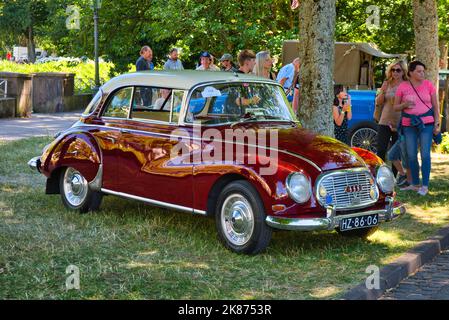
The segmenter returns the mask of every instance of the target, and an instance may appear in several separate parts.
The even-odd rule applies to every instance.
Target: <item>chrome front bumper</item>
[[[33,157],[28,163],[28,164],[31,169],[40,173],[40,157]]]
[[[271,227],[284,230],[306,231],[325,230],[332,230],[339,227],[341,219],[350,218],[363,216],[373,214],[379,214],[379,223],[391,221],[401,216],[406,213],[405,205],[401,204],[395,207],[394,204],[394,199],[391,197],[387,197],[385,209],[380,210],[366,211],[345,215],[336,216],[336,209],[332,206],[327,207],[327,213],[325,218],[288,218],[269,216],[266,219],[266,223]]]

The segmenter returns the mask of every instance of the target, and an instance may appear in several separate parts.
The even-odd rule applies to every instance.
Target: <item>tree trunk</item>
[[[447,76],[446,76],[445,86],[439,90],[440,98],[440,108],[443,115],[446,123],[442,122],[442,127],[446,132],[449,128],[449,115],[448,108],[449,106],[447,101],[449,97],[449,80]],[[448,40],[440,40],[440,69],[448,69]]]
[[[440,43],[439,47],[440,53],[440,69],[447,69],[448,67],[448,41],[446,40],[441,40]]]
[[[336,4],[335,0],[304,0],[300,2],[299,10],[300,32],[299,30],[300,46],[299,56],[301,64],[299,78],[301,99],[298,110],[298,117],[305,128],[310,129],[321,134],[334,137],[334,129],[332,113],[333,93],[333,78],[335,47],[334,39],[336,12]]]
[[[447,109],[446,95],[449,87],[449,85],[447,77],[446,78],[446,84],[442,89],[441,86],[439,91],[440,97],[440,107],[441,113],[446,120],[446,123],[442,122],[442,128],[446,129],[449,128],[449,119]],[[446,70],[448,65],[448,51],[447,40],[440,40],[440,69]]]
[[[27,28],[27,32],[26,37],[27,41],[28,61],[31,63],[35,63],[36,59],[35,48],[34,34],[33,27],[31,26]]]
[[[438,73],[439,69],[438,46],[438,21],[437,4],[436,0],[413,0],[414,25],[415,39],[416,58],[426,65],[426,78],[434,83],[434,84],[438,89]]]

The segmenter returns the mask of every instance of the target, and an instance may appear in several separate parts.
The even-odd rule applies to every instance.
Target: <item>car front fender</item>
[[[44,152],[41,158],[41,164],[42,171],[49,179],[55,171],[65,167],[71,167],[77,170],[91,183],[98,179],[98,175],[101,174],[101,169],[102,159],[101,150],[95,138],[89,133],[81,131],[75,129],[66,131],[51,144]]]

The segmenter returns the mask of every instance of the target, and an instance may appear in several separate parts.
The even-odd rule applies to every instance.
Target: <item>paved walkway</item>
[[[383,295],[379,300],[449,300],[449,250],[444,252],[440,255],[432,262],[423,266],[416,274],[402,281],[398,287]]]
[[[5,119],[0,119],[0,140],[16,140],[39,136],[52,136],[56,133],[69,127],[80,118],[80,112],[72,112],[70,113],[40,114],[33,114],[31,118],[23,119],[19,118]]]

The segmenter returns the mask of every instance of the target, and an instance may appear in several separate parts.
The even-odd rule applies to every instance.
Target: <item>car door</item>
[[[116,191],[120,190],[120,180],[118,179],[119,167],[118,159],[122,152],[122,147],[120,143],[121,131],[125,125],[128,118],[133,92],[133,86],[121,88],[110,94],[105,103],[102,114],[91,124],[98,125],[102,129],[93,132],[101,149],[102,153],[103,179],[102,187],[107,190]]]
[[[135,87],[130,119],[122,130],[121,138],[122,152],[119,159],[119,169],[120,188],[122,192],[131,194],[153,203],[161,202],[161,204],[186,211],[192,211],[193,203],[192,179],[193,167],[188,157],[172,155],[172,151],[177,147],[178,141],[175,136],[178,131],[178,116],[184,96],[184,91],[164,88]]]

